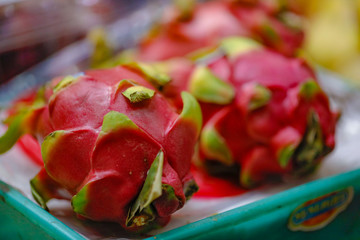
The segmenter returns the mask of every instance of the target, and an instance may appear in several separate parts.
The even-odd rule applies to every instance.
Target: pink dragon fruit
[[[0,154],[10,148],[22,134],[29,133],[36,137],[41,144],[44,167],[31,182],[33,196],[42,207],[47,208],[46,202],[52,198],[70,199],[74,210],[78,216],[97,221],[108,221],[120,223],[127,230],[141,232],[164,226],[169,220],[172,213],[181,208],[198,188],[189,171],[192,157],[202,123],[201,111],[196,99],[186,92],[182,92],[183,108],[179,115],[175,110],[157,90],[169,81],[168,77],[157,73],[150,65],[134,63],[106,70],[92,70],[79,77],[66,77],[57,84],[52,83],[40,91],[32,104],[19,109],[17,114],[10,117],[8,130],[0,139]]]
[[[302,59],[294,58],[289,58],[264,48],[258,42],[245,38],[227,38],[222,41],[217,50],[202,58],[195,64],[185,59],[169,61],[167,66],[173,81],[163,89],[165,95],[178,107],[183,106],[179,97],[179,91],[187,90],[195,96],[200,103],[202,109],[204,122],[203,128],[200,138],[200,158],[205,166],[210,166],[217,162],[232,168],[236,166],[240,167],[240,182],[242,186],[250,188],[259,184],[270,178],[288,175],[300,175],[309,173],[316,169],[322,158],[334,148],[334,138],[335,126],[338,115],[332,112],[329,106],[329,100],[318,84],[312,70]]]
[[[278,16],[279,12],[273,5],[265,4],[261,1],[236,1],[232,0],[230,1],[209,1],[202,3],[194,4],[195,1],[178,1],[180,6],[172,11],[167,12],[162,22],[151,30],[147,37],[144,38],[139,47],[139,59],[143,61],[165,60],[174,57],[183,56],[200,48],[209,47],[217,43],[221,38],[232,36],[244,36],[253,38],[259,40],[269,47],[283,54],[292,56],[301,45],[303,40],[303,33],[299,28],[286,24],[286,21],[280,21]]]

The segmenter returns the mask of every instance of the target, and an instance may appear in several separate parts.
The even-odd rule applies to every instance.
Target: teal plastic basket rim
[[[67,240],[71,239],[76,240],[82,240],[87,239],[63,223],[55,217],[46,211],[26,197],[14,188],[2,181],[0,181],[0,201],[2,201],[17,211],[35,225],[39,226],[44,232],[53,238],[59,240]]]
[[[303,202],[337,190],[343,189],[351,185],[355,180],[360,182],[360,169],[328,177],[297,186],[285,191],[275,194],[271,196],[222,213],[217,214],[206,218],[169,231],[147,238],[147,240],[160,239],[189,239],[196,236],[198,237],[202,235],[226,226],[235,222],[240,223],[244,221],[248,221],[256,218],[262,215],[262,213],[271,211],[299,200]],[[12,187],[4,182],[0,181],[0,201],[4,201],[9,205],[18,211],[33,223],[39,226],[50,236],[56,239],[62,240],[71,239],[80,240],[87,239],[44,210]]]
[[[353,181],[360,181],[360,169],[331,176],[306,183],[281,192],[260,200],[224,212],[203,219],[157,235],[146,239],[147,240],[172,239],[170,240],[181,239],[192,239],[195,237],[199,237],[203,234],[209,236],[212,231],[217,231],[222,228],[225,229],[231,226],[255,219],[262,215],[264,213],[268,213],[287,205],[296,202],[300,202],[302,203],[329,193],[349,187]]]

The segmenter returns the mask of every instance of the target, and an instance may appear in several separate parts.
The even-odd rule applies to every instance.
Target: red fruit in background
[[[163,89],[165,95],[177,106],[181,107],[179,95],[172,91],[166,92],[172,84],[184,86],[180,90],[186,89],[196,97],[200,103],[203,112],[204,122],[203,128],[200,138],[200,157],[204,167],[209,162],[219,162],[228,167],[235,166],[240,166],[240,182],[242,186],[251,188],[271,178],[277,178],[287,175],[300,175],[309,173],[316,169],[322,158],[334,148],[334,135],[337,116],[330,109],[328,98],[317,83],[315,75],[311,69],[302,59],[286,57],[278,53],[265,49],[259,44],[250,39],[242,38],[227,38],[222,41],[217,50],[207,56],[199,58],[197,64],[174,64],[174,61],[170,61],[168,70],[176,73],[173,77],[173,81]],[[186,73],[187,79],[179,78],[181,71]]]
[[[241,36],[250,37],[256,39],[272,49],[288,56],[292,56],[301,45],[303,40],[303,32],[298,28],[287,25],[284,21],[280,21],[278,15],[277,4],[249,3],[246,1],[211,1],[185,6],[187,1],[178,1],[180,6],[172,10],[167,12],[160,23],[154,27],[142,41],[139,47],[139,59],[145,61],[150,61],[163,60],[175,57],[184,56],[198,49],[206,47],[211,47],[224,37],[235,36]]]

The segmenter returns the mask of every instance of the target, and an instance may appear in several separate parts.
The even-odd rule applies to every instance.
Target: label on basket
[[[348,187],[348,188],[330,193],[314,199],[308,201],[297,207],[292,213],[289,219],[288,224],[289,229],[293,231],[312,231],[320,229],[324,227],[332,221],[340,212],[344,211],[349,204],[353,198],[353,187]]]

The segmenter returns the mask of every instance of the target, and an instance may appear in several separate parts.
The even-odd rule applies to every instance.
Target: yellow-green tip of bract
[[[72,76],[67,76],[65,77],[54,87],[53,92],[56,93],[65,88],[73,83],[78,79]]]
[[[13,110],[15,109],[15,114],[9,116],[5,119],[4,124],[8,125],[6,132],[1,136],[0,134],[0,154],[4,153],[11,149],[21,136],[25,134],[33,134],[34,129],[33,128],[36,124],[38,114],[40,114],[42,109],[45,105],[44,93],[45,89],[44,88],[40,88],[35,97],[35,100],[31,102],[20,102],[15,104]]]
[[[41,188],[41,183],[39,183],[39,180],[35,177],[30,181],[30,185],[31,191],[33,197],[40,206],[47,211],[49,210],[46,203],[50,198],[45,196],[44,192],[42,195],[41,192],[42,192],[40,188]]]
[[[157,66],[156,64],[143,63],[139,62],[130,62],[132,63],[127,63],[123,65],[137,70],[144,74],[148,79],[151,83],[158,87],[161,87],[167,84],[171,79],[167,74],[162,71],[162,68]]]
[[[111,111],[105,115],[104,118],[102,126],[101,133],[99,134],[104,134],[118,130],[122,128],[138,129],[137,125],[128,118],[125,114],[114,111]]]
[[[98,67],[99,68],[112,68],[117,66],[126,64],[135,61],[137,53],[135,49],[128,49],[123,51],[111,58],[106,61],[102,62]]]
[[[224,39],[223,39],[220,44],[221,49],[225,52],[226,55],[231,58],[234,58],[240,55],[254,50],[261,49],[263,48],[261,44],[249,38],[241,37],[229,37]]]
[[[181,20],[188,20],[192,15],[196,4],[196,0],[173,0],[174,6],[175,4],[176,10],[177,8],[181,16],[179,16]]]
[[[161,196],[162,192],[162,180],[161,182],[162,177],[164,157],[164,154],[162,150],[160,150],[153,162],[149,170],[143,186],[141,191],[131,208],[129,212],[128,216],[126,220],[126,225],[130,227],[133,222],[136,225],[144,225],[147,223],[143,221],[135,221],[138,214],[141,219],[141,212],[147,208],[156,199]]]
[[[121,93],[132,103],[136,103],[141,102],[145,100],[150,99],[154,96],[155,92],[155,91],[145,87],[141,86],[134,86],[127,89],[123,92]]]
[[[52,150],[62,136],[66,134],[66,131],[62,130],[58,130],[51,133],[45,138],[41,146],[41,153],[45,166],[49,159],[49,157],[50,151]]]
[[[314,96],[321,91],[320,87],[316,81],[312,79],[309,79],[309,80],[303,83],[300,87],[300,95],[304,97],[309,100],[310,99]]]
[[[254,91],[252,96],[249,102],[248,108],[250,109],[248,110],[254,110],[259,108],[267,104],[271,98],[272,95],[271,91],[267,88],[259,84],[258,84],[254,87]]]
[[[205,66],[198,66],[194,71],[191,78],[189,85],[189,89],[191,94],[198,100],[203,102],[219,104],[223,105],[231,103],[234,98],[235,94],[235,90],[234,90],[233,86],[223,81],[213,74],[211,70]]]
[[[258,181],[256,181],[252,178],[250,174],[246,172],[245,172],[241,174],[240,175],[240,182],[241,186],[242,186],[249,189],[253,188],[259,184]]]
[[[296,146],[292,145],[288,145],[279,152],[278,160],[279,164],[282,168],[286,168],[287,167],[289,162],[293,156],[295,152],[296,148]]]
[[[74,212],[85,215],[86,214],[85,209],[88,203],[88,196],[87,198],[88,190],[88,185],[86,185],[72,198],[71,202]]]
[[[203,60],[208,59],[214,56],[219,56],[224,54],[218,50],[220,49],[216,46],[210,46],[212,47],[207,47],[201,48],[190,53],[186,55],[187,56],[185,57],[194,62],[199,62]]]
[[[106,61],[110,59],[113,55],[113,51],[108,41],[107,35],[105,30],[101,27],[97,27],[90,31],[90,32],[87,37],[90,42],[93,46],[93,50],[90,61],[91,68],[99,68]]]
[[[21,122],[18,122],[21,120],[15,119],[11,125],[9,127],[5,133],[5,134],[0,137],[0,154],[2,154],[10,150],[17,141],[24,133],[21,127]]]
[[[192,122],[194,122],[197,129],[197,136],[199,135],[202,127],[202,115],[201,108],[198,102],[197,101],[190,93],[186,92],[182,92],[181,95],[183,103],[183,108],[181,113],[180,116],[182,119],[187,119]]]
[[[210,159],[217,160],[228,166],[233,164],[233,159],[231,151],[227,145],[226,141],[212,125],[207,125],[209,126],[205,126],[201,134],[200,143],[202,149],[206,155],[207,158]]]
[[[25,134],[31,132],[30,126],[31,124],[30,122],[34,113],[30,106],[29,108],[31,109],[21,111],[15,116],[10,117],[11,120],[7,130],[6,131],[1,137],[0,135],[0,154],[2,154],[6,152],[11,149],[20,137]]]

